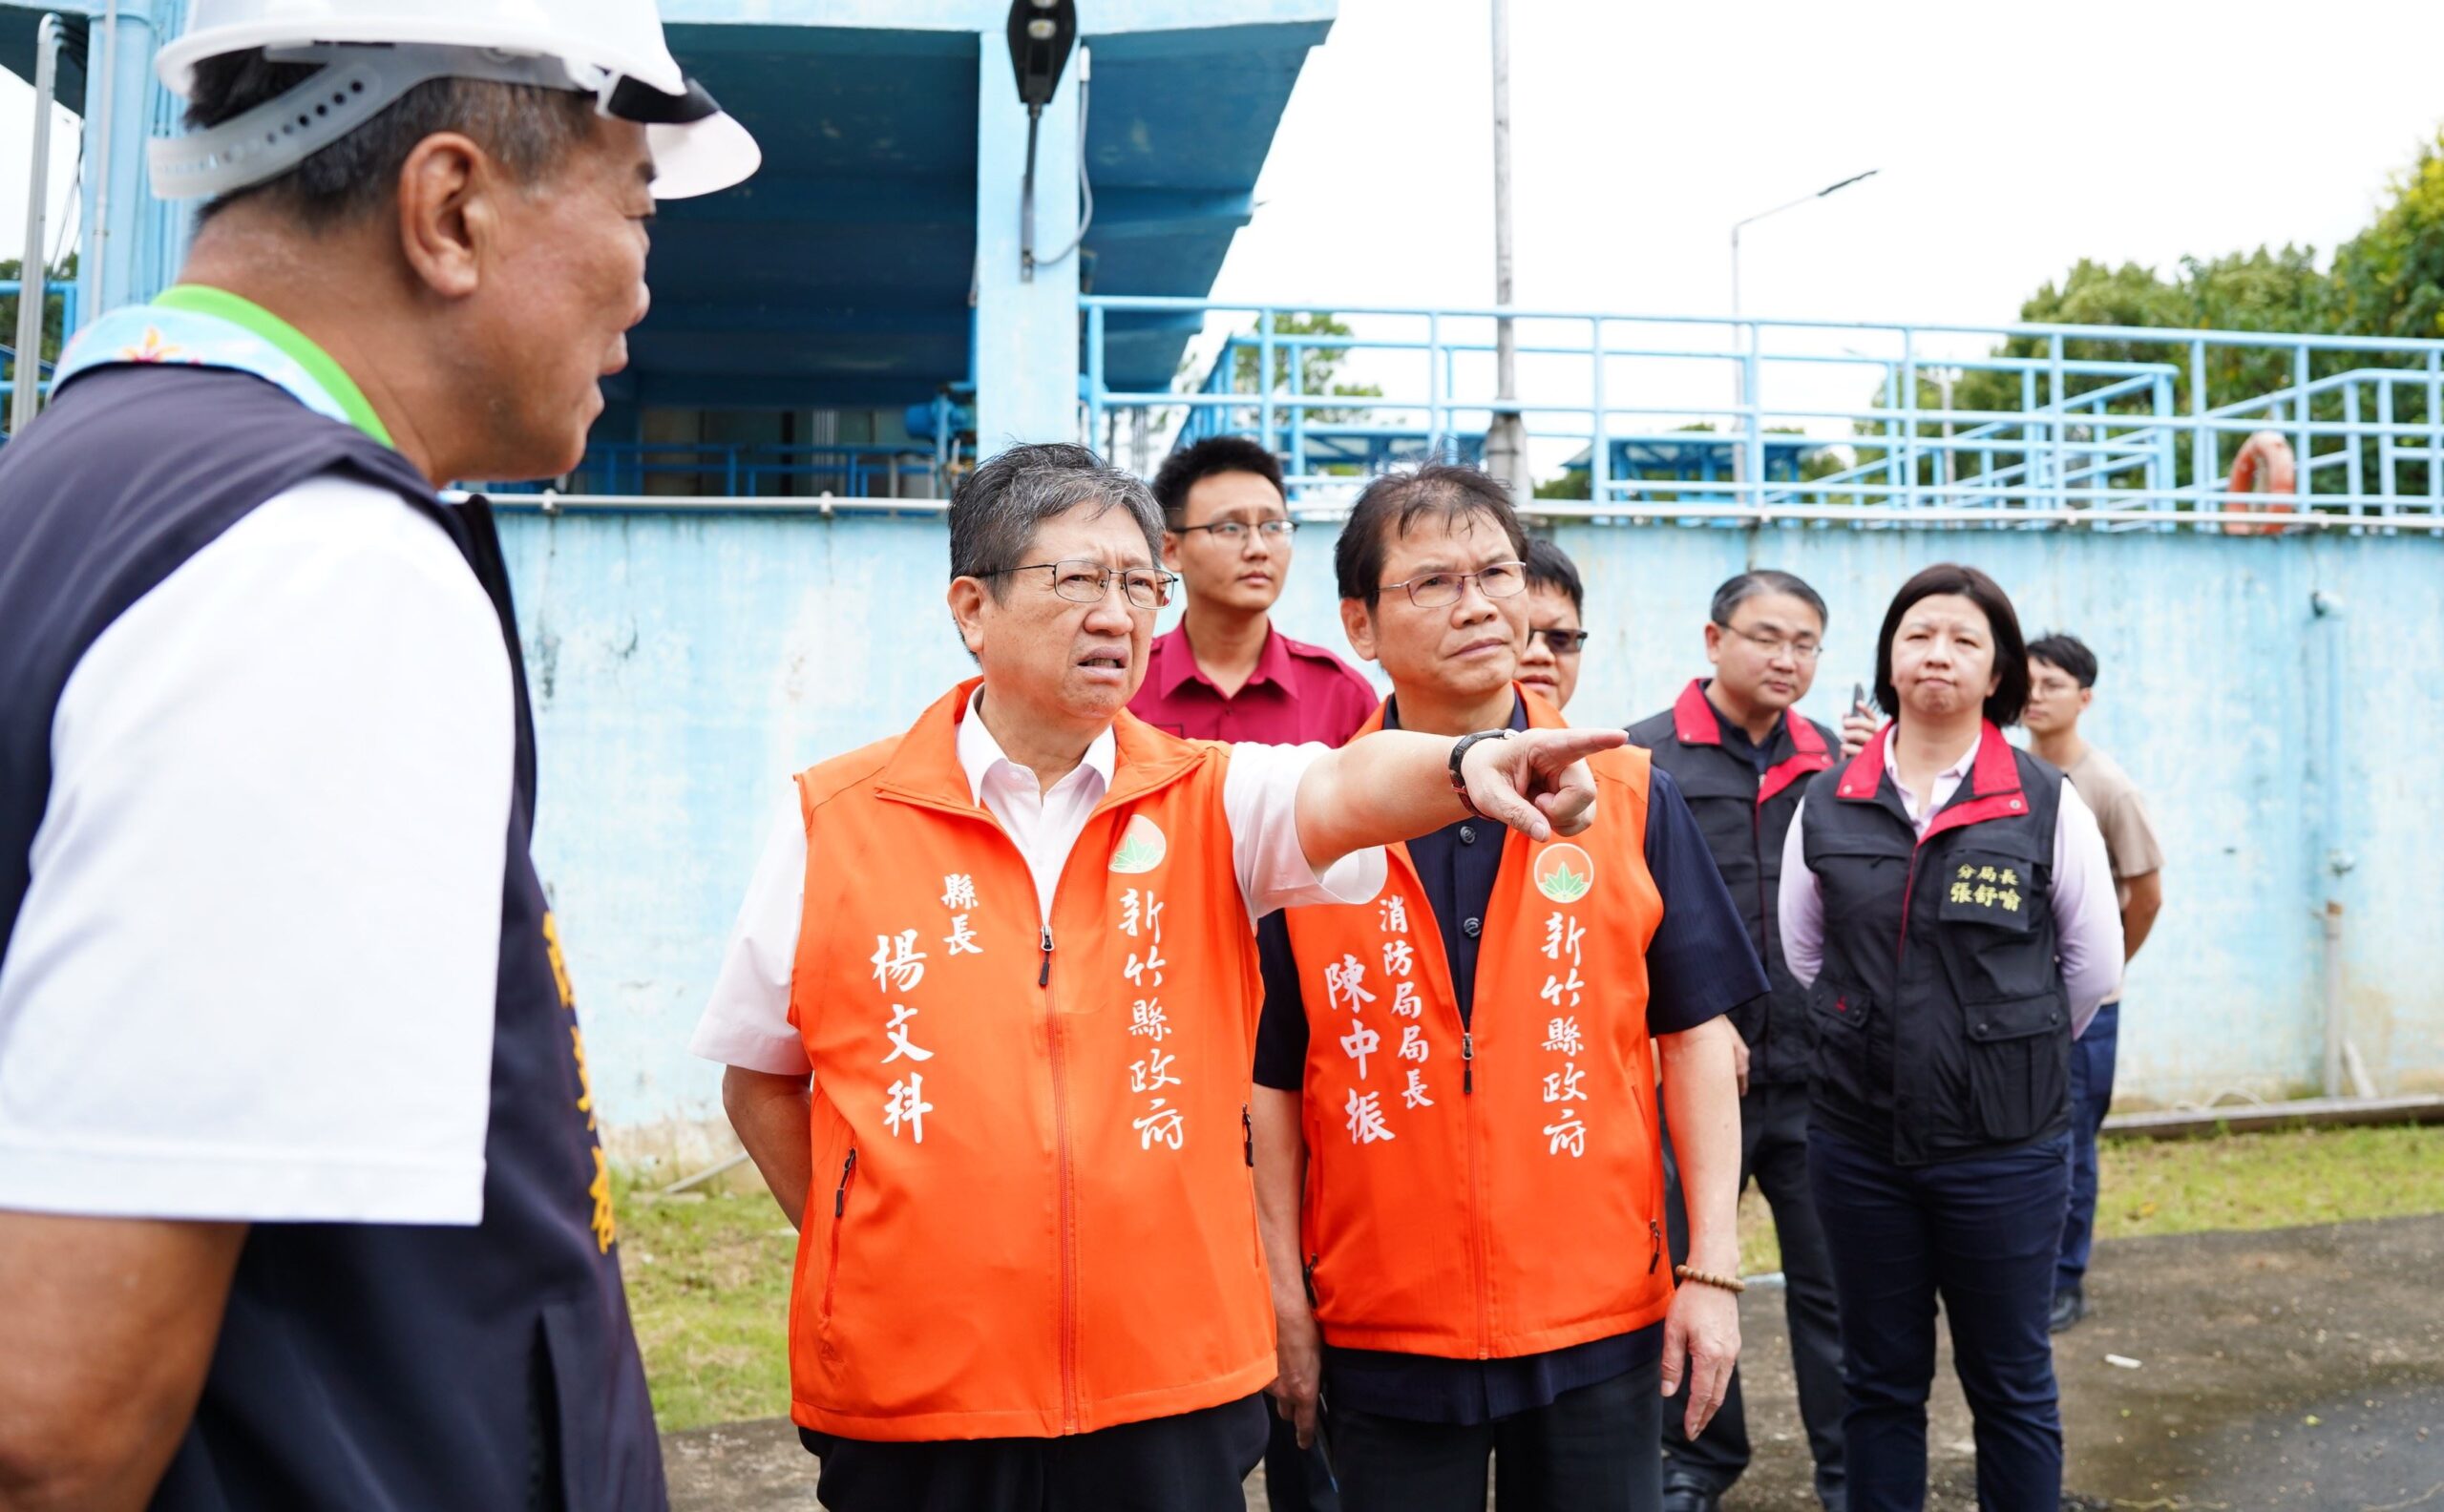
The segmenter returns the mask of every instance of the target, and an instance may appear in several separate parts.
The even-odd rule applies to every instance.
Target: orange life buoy
[[[2224,492],[2234,494],[2250,493],[2264,472],[2263,502],[2227,501],[2222,508],[2226,513],[2291,514],[2295,507],[2286,500],[2297,493],[2297,469],[2293,451],[2280,431],[2261,430],[2248,436],[2235,459]],[[2262,524],[2227,523],[2222,528],[2226,535],[2278,535],[2286,527],[2270,521]]]

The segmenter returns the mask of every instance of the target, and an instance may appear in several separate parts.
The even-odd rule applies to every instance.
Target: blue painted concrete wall
[[[1751,563],[1797,570],[1822,590],[1834,616],[1812,712],[1830,719],[1853,681],[1871,678],[1873,631],[1891,590],[1919,565],[1952,557],[1986,567],[2013,593],[2028,628],[2063,627],[2086,637],[2105,664],[2090,729],[2147,792],[2168,857],[2165,917],[2130,975],[2119,1082],[2125,1105],[2202,1099],[2228,1087],[2268,1096],[2309,1090],[2322,1060],[2320,908],[2330,887],[2349,908],[2346,959],[2353,1038],[2386,1090],[2444,1089],[2444,931],[2435,918],[2444,821],[2433,770],[2444,739],[2444,541],[2373,536],[2275,539],[1987,531],[1722,530],[1570,524],[1558,536],[1586,573],[1591,631],[1574,718],[1619,723],[1661,707],[1702,664],[1700,628],[1714,584]],[[539,860],[556,903],[588,1023],[589,1055],[605,1114],[634,1157],[702,1158],[719,1123],[716,1070],[684,1052],[748,872],[794,769],[898,728],[969,667],[942,607],[947,545],[939,519],[637,514],[508,516],[503,531],[519,594],[542,746]],[[1304,530],[1281,622],[1301,638],[1341,645],[1330,582],[1331,526]],[[2356,869],[2328,882],[2329,822]],[[2342,615],[2320,620],[2310,602],[2318,590],[2339,598]],[[2337,635],[2343,680],[2331,687],[2326,637]]]

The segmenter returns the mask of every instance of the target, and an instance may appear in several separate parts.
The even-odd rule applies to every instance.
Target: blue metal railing
[[[1275,324],[1319,306],[1128,296],[1086,296],[1083,422],[1091,439],[1129,433],[1175,445],[1225,430],[1254,435],[1281,455],[1296,498],[1314,508],[1344,501],[1357,478],[1424,454],[1476,456],[1497,410],[1523,416],[1537,475],[1582,474],[1579,500],[1537,500],[1538,510],[1559,514],[1976,524],[2093,523],[2114,528],[2232,523],[2269,501],[2227,487],[2231,460],[2251,434],[2274,430],[2297,457],[2296,524],[2444,530],[2444,342],[2284,333],[2059,326],[1858,325],[1521,309],[1332,306],[1347,334],[1289,334]],[[1113,390],[1102,379],[1107,315],[1203,315],[1215,350],[1201,372],[1169,392]],[[1521,401],[1496,403],[1493,331],[1506,313],[1517,324]],[[1331,353],[1341,376],[1372,380],[1381,395],[1311,392],[1307,358]],[[1953,401],[1963,386],[1986,395],[1986,409]]]
[[[567,480],[570,492],[591,496],[645,497],[659,494],[736,497],[937,498],[947,493],[937,447],[904,442],[812,444],[600,442],[589,445],[582,464]],[[484,486],[488,494],[512,495],[542,492],[544,484]]]
[[[11,403],[19,377],[18,354],[11,344],[16,337],[12,324],[0,331],[0,436],[5,436]],[[50,282],[45,288],[44,302],[47,306],[56,302],[61,311],[61,329],[72,336],[78,327],[77,287],[73,280]],[[41,392],[47,397],[50,385],[46,376],[53,369],[50,361],[37,360],[34,376]],[[19,280],[0,280],[0,297],[23,295],[23,284]]]

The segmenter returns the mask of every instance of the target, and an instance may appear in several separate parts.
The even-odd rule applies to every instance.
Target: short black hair
[[[1435,514],[1454,524],[1473,514],[1486,514],[1503,530],[1519,560],[1526,560],[1529,547],[1505,485],[1479,468],[1462,464],[1435,462],[1387,472],[1371,481],[1357,500],[1336,546],[1336,577],[1340,598],[1362,600],[1372,610],[1380,600],[1382,572],[1391,535],[1405,532],[1420,516]]]
[[[275,204],[308,230],[348,223],[392,201],[400,172],[416,144],[439,131],[461,131],[497,159],[518,182],[531,184],[553,171],[596,130],[597,106],[590,95],[538,86],[448,77],[422,81],[357,128],[313,154],[283,175],[208,200],[197,214],[199,227],[235,203],[251,200]],[[209,130],[273,99],[322,71],[323,64],[273,62],[262,48],[199,60],[184,119],[189,130]]]
[[[1162,511],[1166,528],[1175,530],[1185,523],[1188,495],[1194,484],[1210,476],[1230,472],[1247,472],[1263,478],[1287,500],[1281,465],[1272,451],[1250,437],[1235,435],[1212,436],[1169,455],[1152,480],[1152,492]]]
[[[1963,564],[1942,563],[1922,570],[1904,584],[1888,607],[1878,638],[1875,671],[1875,698],[1886,715],[1897,718],[1901,707],[1892,674],[1892,641],[1908,608],[1928,597],[1951,595],[1969,598],[1986,615],[1994,637],[1993,668],[1997,681],[1994,692],[1984,700],[1984,719],[1999,726],[2017,724],[2027,700],[2030,684],[2028,653],[2012,603],[1996,581],[1982,571]]]
[[[1549,588],[1560,591],[1569,598],[1574,613],[1584,615],[1584,591],[1581,578],[1571,558],[1547,536],[1529,536],[1524,560],[1527,579],[1530,589]]]
[[[1822,598],[1806,581],[1788,572],[1770,569],[1756,569],[1738,574],[1721,584],[1716,591],[1710,608],[1711,622],[1728,629],[1738,605],[1751,598],[1769,593],[1792,596],[1809,605],[1818,615],[1821,628],[1829,625],[1829,615]]]
[[[2054,630],[2029,643],[2027,653],[2030,658],[2042,662],[2071,676],[2082,689],[2094,688],[2100,668],[2095,653],[2077,637]]]

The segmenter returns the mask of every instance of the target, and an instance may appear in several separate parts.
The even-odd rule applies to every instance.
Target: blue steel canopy
[[[732,192],[664,205],[655,230],[653,312],[631,339],[632,366],[609,388],[627,404],[713,409],[900,408],[970,375],[970,298],[977,243],[979,71],[1010,83],[999,21],[1007,0],[662,0],[673,52],[763,145],[763,172]],[[1330,31],[1333,0],[1093,0],[1081,6],[1084,41],[1094,55],[1085,154],[1096,206],[1080,264],[1089,291],[1199,296],[1209,291],[1235,232],[1252,215],[1254,185],[1308,51]],[[50,9],[69,21],[59,82],[62,104],[83,108],[85,39],[106,0],[0,0],[0,67],[31,75],[35,21]],[[1106,349],[1107,382],[1137,388],[1168,387],[1195,317],[1142,313],[1113,320]],[[184,8],[175,0],[116,0],[130,51],[177,32]],[[144,77],[143,99],[120,99],[121,158],[176,111]],[[175,270],[176,240],[165,218],[158,255],[110,291],[115,299],[146,295]]]
[[[652,314],[631,337],[632,365],[618,392],[642,405],[774,408],[911,405],[966,375],[976,220],[979,67],[1007,74],[1008,56],[972,32],[696,22],[671,26],[671,42],[684,66],[754,133],[766,152],[764,170],[737,190],[663,206],[654,233]],[[1330,22],[1307,20],[1093,35],[1085,37],[1094,53],[1085,148],[1095,210],[1083,253],[1092,292],[1201,294],[1210,288],[1236,230],[1250,219],[1255,179],[1298,72]],[[1106,355],[1108,380],[1134,388],[1167,388],[1195,320],[1156,314],[1114,322]]]

